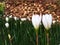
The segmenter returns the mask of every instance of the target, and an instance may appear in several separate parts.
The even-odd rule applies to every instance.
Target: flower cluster
[[[42,22],[46,30],[49,30],[51,28],[52,20],[52,15],[50,14],[46,14],[42,16],[40,14],[40,16],[36,14],[32,16],[32,23],[35,29],[38,29],[39,27],[40,24],[41,26],[41,22]]]

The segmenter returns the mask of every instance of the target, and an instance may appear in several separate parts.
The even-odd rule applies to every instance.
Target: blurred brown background
[[[5,0],[5,15],[9,15],[7,16],[11,15],[19,17],[19,18],[24,17],[31,17],[33,13],[38,14],[42,13],[43,14],[49,13],[53,15],[51,16],[55,17],[52,19],[57,20],[57,19],[60,20],[60,0]]]

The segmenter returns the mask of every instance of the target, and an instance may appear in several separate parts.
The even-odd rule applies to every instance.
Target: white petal
[[[39,18],[40,22],[40,26],[41,24],[42,16],[40,14],[40,20]]]
[[[48,29],[47,21],[45,15],[43,15],[42,22],[45,28]]]
[[[52,16],[50,14],[48,20],[49,28],[51,28],[52,20]]]

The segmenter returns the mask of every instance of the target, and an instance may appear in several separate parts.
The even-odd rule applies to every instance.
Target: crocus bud
[[[9,18],[7,17],[5,19],[8,23]]]
[[[38,29],[40,24],[41,24],[41,14],[40,16],[36,14],[32,16],[32,23],[35,29],[37,30]]]
[[[6,28],[8,28],[9,27],[9,23],[5,23]]]
[[[45,14],[44,16],[43,14],[42,21],[42,22],[46,30],[49,30],[51,27],[52,22],[52,18],[51,14]]]

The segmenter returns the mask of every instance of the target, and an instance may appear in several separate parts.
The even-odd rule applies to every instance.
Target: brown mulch
[[[5,5],[5,15],[11,15],[19,17],[19,18],[24,17],[28,17],[32,18],[30,17],[34,14],[32,13],[37,14],[44,14],[49,13],[47,14],[52,14],[54,20],[58,20],[56,19],[60,20],[60,4],[59,6],[60,3],[56,3],[59,1],[53,0],[48,0],[50,1],[44,0],[37,0],[39,1],[33,0],[35,1],[30,0],[26,1],[16,0],[15,1],[11,0],[6,0]]]

